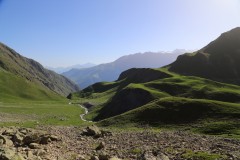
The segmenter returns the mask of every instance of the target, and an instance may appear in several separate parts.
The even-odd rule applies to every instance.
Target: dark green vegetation
[[[13,74],[17,76],[21,76],[22,77],[28,81],[49,89],[59,94],[66,96],[70,93],[73,92],[78,91],[78,86],[66,78],[53,72],[46,69],[40,64],[37,62],[31,59],[26,58],[17,53],[12,49],[3,44],[0,43],[0,70],[4,70]],[[1,76],[0,78],[4,77],[5,76]]]
[[[185,154],[183,154],[183,158],[188,159],[204,160],[210,160],[223,159],[227,159],[226,156],[224,156],[217,154],[212,154],[205,152],[194,152],[190,150],[187,150]]]
[[[179,73],[185,75],[189,75],[203,77],[214,80],[227,83],[240,84],[240,31],[240,27],[224,33],[218,38],[197,52],[192,54],[186,54],[179,56],[175,62],[169,65],[171,71]]]

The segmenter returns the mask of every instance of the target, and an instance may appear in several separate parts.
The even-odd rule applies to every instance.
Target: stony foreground
[[[87,128],[65,127],[44,127],[36,129],[16,128],[0,128],[0,160],[71,160],[115,160],[119,159],[146,160],[171,160],[194,159],[202,159],[206,158],[213,159],[219,159],[236,160],[240,159],[240,140],[192,134],[187,132],[173,131],[169,131],[155,132],[150,130],[138,131],[104,131],[95,126],[91,126]]]

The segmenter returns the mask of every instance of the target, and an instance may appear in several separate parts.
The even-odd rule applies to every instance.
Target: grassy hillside
[[[0,126],[22,126],[33,127],[37,125],[80,125],[84,122],[79,117],[80,114],[84,113],[83,109],[76,105],[69,105],[68,100],[54,92],[36,83],[30,82],[23,78],[3,70],[0,70]]]
[[[11,73],[4,71],[0,71],[0,101],[3,102],[9,102],[28,101],[42,101],[46,100],[50,101],[51,100],[58,100],[65,99],[48,89],[34,83],[28,81],[21,77],[19,77]]]
[[[66,96],[70,93],[76,91],[78,91],[78,86],[66,78],[53,72],[46,69],[40,64],[34,60],[23,57],[12,49],[3,44],[0,43],[0,66],[1,70],[4,70],[9,72],[15,75],[20,76],[29,81],[32,82],[36,83],[41,86],[49,89],[59,94]]]
[[[117,82],[105,83],[104,82],[95,84],[78,93],[75,93],[73,97],[76,101],[93,103],[94,107],[90,108],[90,113],[85,117],[98,121],[103,125],[115,125],[126,126],[130,125],[139,126],[143,125],[160,126],[170,125],[171,126],[177,126],[183,124],[197,124],[202,130],[207,123],[212,122],[213,126],[208,126],[211,128],[217,125],[217,128],[222,127],[227,124],[226,128],[239,128],[240,110],[240,86],[222,83],[202,78],[191,76],[184,76],[169,72],[167,68],[163,68],[159,69],[132,69],[122,74]],[[143,77],[140,82],[139,77]],[[235,132],[238,134],[239,130]]]
[[[0,127],[3,126],[13,126],[34,127],[40,125],[73,125],[78,126],[88,122],[84,122],[81,120],[79,115],[84,113],[83,109],[76,105],[70,105],[65,101],[38,101],[32,102],[34,101],[30,102],[6,103],[4,103],[0,102],[0,117],[1,115],[0,123]]]
[[[202,77],[218,81],[227,83],[240,84],[240,62],[239,64],[240,58],[240,27],[236,28],[224,33],[218,38],[197,52],[192,54],[186,54],[179,56],[175,62],[169,65],[171,71],[185,75],[189,75]]]
[[[120,115],[100,121],[99,124],[104,126],[139,127],[145,126],[147,125],[164,128],[181,128],[186,130],[190,130],[195,132],[207,134],[221,135],[232,136],[240,138],[240,104],[236,104],[216,101],[211,100],[195,99],[184,98],[174,97],[168,97],[151,102],[143,106]]]

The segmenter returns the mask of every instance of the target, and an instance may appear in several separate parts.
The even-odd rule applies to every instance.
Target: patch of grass
[[[130,149],[130,153],[137,155],[140,155],[142,152],[143,151],[139,148],[135,148],[131,150]]]
[[[208,121],[204,122],[204,124],[198,127],[193,130],[199,133],[214,135],[221,135],[227,137],[240,138],[240,123],[237,121],[229,121],[225,120],[227,121],[220,121],[216,122]]]
[[[44,102],[40,103],[34,102],[30,102],[32,103],[1,103],[0,106],[0,110],[2,114],[1,120],[0,122],[0,126],[16,126],[33,127],[37,125],[73,125],[77,126],[86,124],[88,122],[84,122],[81,120],[79,115],[83,113],[84,111],[83,109],[76,105],[70,105],[66,103],[59,102],[51,103]],[[3,120],[6,119],[6,121]]]
[[[182,155],[183,158],[187,159],[202,160],[213,160],[224,159],[226,160],[226,157],[218,154],[214,154],[205,152],[194,152],[190,150],[187,150],[185,154]]]
[[[13,102],[11,103],[21,102],[19,103],[30,101],[51,101],[51,100],[55,101],[59,101],[64,100],[64,98],[46,88],[43,87],[39,85],[26,80],[22,78],[5,71],[6,72],[0,71],[0,102]]]

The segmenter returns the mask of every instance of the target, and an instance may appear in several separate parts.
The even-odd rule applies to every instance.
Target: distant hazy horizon
[[[77,64],[84,64],[90,62],[96,64],[104,63],[113,61],[122,56],[140,52],[146,52],[171,51],[177,49],[182,49],[193,50],[201,48],[216,38],[222,33],[236,27],[240,27],[240,1],[238,0],[169,0],[113,0],[94,0],[90,1],[84,0],[73,0],[69,1],[65,0],[43,0],[39,1],[25,0],[18,1],[0,0],[0,19],[1,23],[0,36],[0,41],[12,48],[24,56],[34,59],[46,66],[55,67],[62,67],[71,66]]]

